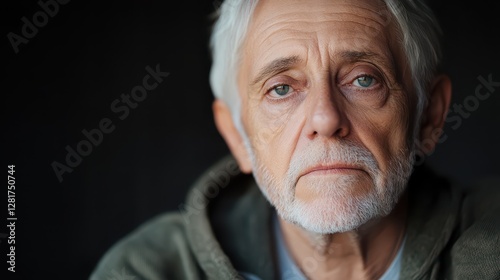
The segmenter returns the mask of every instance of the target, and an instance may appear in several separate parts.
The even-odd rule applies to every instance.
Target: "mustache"
[[[352,141],[346,140],[326,143],[311,142],[304,148],[293,155],[287,172],[290,179],[298,180],[299,177],[307,170],[319,165],[324,165],[324,166],[340,164],[352,165],[361,168],[373,177],[379,172],[379,166],[372,153],[366,148]]]

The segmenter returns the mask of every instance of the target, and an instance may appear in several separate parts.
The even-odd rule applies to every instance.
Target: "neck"
[[[355,230],[346,232],[330,234],[320,234],[312,233],[298,226],[279,219],[286,245],[292,257],[306,276],[310,279],[379,279],[390,265],[402,243],[405,231],[405,226],[407,202],[407,197],[405,193],[389,215],[370,222]]]

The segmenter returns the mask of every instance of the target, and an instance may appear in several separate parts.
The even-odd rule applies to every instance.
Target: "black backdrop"
[[[37,19],[40,26],[36,34],[19,44],[17,54],[9,39],[9,32],[22,36],[23,16],[33,23],[33,15],[42,9],[36,1],[19,1],[3,5],[2,82],[2,167],[5,173],[9,164],[16,164],[16,273],[8,273],[8,279],[61,279],[86,279],[100,257],[113,243],[148,219],[165,211],[176,211],[191,183],[208,167],[229,151],[214,127],[211,111],[212,98],[208,83],[210,61],[208,53],[209,15],[220,1],[180,1],[138,0],[96,2],[73,0],[63,6],[43,23],[43,16]],[[476,1],[465,4],[448,0],[432,2],[445,31],[445,69],[451,76],[454,83],[453,104],[465,104],[471,110],[465,114],[454,113],[455,120],[446,125],[447,138],[427,160],[439,173],[468,184],[498,175],[500,150],[497,146],[500,141],[499,87],[485,100],[474,99],[479,76],[500,82],[498,21],[499,5],[496,1]],[[63,173],[61,183],[52,168],[53,161],[66,165],[67,145],[75,150],[86,137],[82,132],[99,128],[99,123],[108,118],[115,130],[104,134],[100,142],[89,151],[82,147],[89,155],[74,163],[71,173]],[[125,116],[123,111],[113,112],[111,104],[141,84],[149,66],[154,68],[170,74]],[[1,197],[0,256],[2,273],[7,271],[7,207],[7,189],[5,185]]]

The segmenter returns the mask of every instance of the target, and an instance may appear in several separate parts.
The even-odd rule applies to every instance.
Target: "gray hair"
[[[387,7],[399,26],[399,33],[400,42],[404,49],[411,72],[415,91],[418,99],[417,108],[416,123],[413,137],[417,136],[420,119],[423,111],[427,104],[429,87],[438,70],[442,55],[440,38],[441,30],[437,20],[432,11],[423,1],[415,0],[384,0]],[[210,43],[212,55],[212,65],[210,75],[210,84],[215,97],[224,101],[230,109],[236,126],[239,131],[244,133],[241,122],[240,110],[241,104],[237,84],[237,77],[241,60],[241,50],[253,12],[259,0],[225,0],[217,13],[218,18],[213,28]]]

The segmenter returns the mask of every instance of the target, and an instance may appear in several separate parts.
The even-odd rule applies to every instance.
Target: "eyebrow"
[[[352,61],[356,61],[369,58],[373,58],[373,57],[377,58],[379,56],[378,55],[372,52],[358,51],[345,51],[341,53],[341,57],[347,60]]]
[[[345,51],[340,54],[342,58],[350,62],[355,62],[363,60],[371,60],[379,64],[385,68],[390,69],[392,68],[393,62],[394,61],[388,61],[383,57],[378,54],[373,52],[357,51]]]
[[[271,62],[265,66],[261,68],[257,77],[253,80],[252,85],[256,84],[265,78],[269,76],[272,76],[285,71],[289,69],[295,64],[296,64],[302,60],[297,56],[291,56],[289,57],[285,57],[276,59]]]

